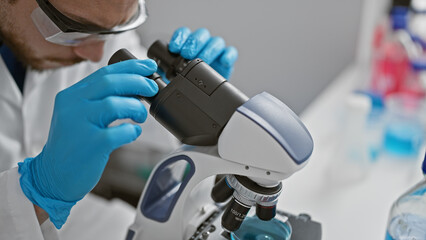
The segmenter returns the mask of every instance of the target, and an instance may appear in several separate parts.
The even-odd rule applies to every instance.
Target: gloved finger
[[[210,66],[221,75],[226,79],[229,80],[229,79],[233,72],[234,67],[227,67],[221,64],[220,64],[218,60],[215,60]]]
[[[206,45],[210,38],[210,34],[208,30],[204,28],[200,28],[192,33],[188,38],[182,47],[181,51],[180,53],[183,58],[191,60],[195,58],[198,54],[204,47]]]
[[[226,67],[232,67],[237,59],[238,59],[238,52],[236,48],[232,46],[229,46],[224,50],[222,55],[219,60],[220,64],[221,64]]]
[[[146,59],[142,60],[138,59],[132,59],[120,62],[109,65],[102,68],[99,71],[104,74],[130,73],[137,74],[144,76],[148,76],[153,74],[157,69],[157,65],[155,61],[151,59]]]
[[[214,61],[209,65],[225,78],[229,79],[233,72],[234,66],[234,64],[238,57],[238,51],[234,48],[236,47],[227,47],[223,52],[221,56],[220,56]]]
[[[145,107],[140,100],[132,97],[127,97],[111,96],[95,102],[91,105],[92,109],[88,115],[89,120],[96,125],[102,128],[104,128],[114,121],[120,119],[131,119],[136,122],[142,123],[146,120],[147,116],[147,111]]]
[[[179,54],[184,44],[191,33],[190,29],[186,27],[182,27],[175,30],[175,31],[171,38],[170,42],[169,43],[169,51],[173,53]]]
[[[225,41],[220,37],[212,37],[214,38],[210,38],[210,39],[206,45],[201,51],[198,55],[197,57],[201,59],[208,64],[210,64],[220,55],[221,55],[225,48]]]
[[[164,83],[165,82],[167,84],[168,84],[171,82],[167,79],[166,74],[161,68],[158,68],[157,72],[161,77]]]
[[[150,97],[155,95],[158,91],[158,85],[152,80],[139,75],[133,74],[110,74],[105,76],[104,76],[97,81],[89,85],[85,88],[81,90],[84,97],[90,100],[96,100],[104,98],[110,96],[143,96]]]
[[[125,144],[132,142],[137,139],[138,135],[139,137],[143,129],[138,125],[131,124],[129,123],[125,123],[118,126],[110,127],[103,130],[101,134],[101,138],[105,141],[102,141],[109,149],[114,150]]]
[[[118,74],[122,73],[135,74],[143,76],[149,76],[153,74],[153,73],[157,71],[157,66],[156,62],[151,59],[140,60],[138,59],[132,59],[112,64],[101,68],[84,79],[71,87],[76,88],[83,87],[96,81],[100,78],[106,75],[113,74]]]

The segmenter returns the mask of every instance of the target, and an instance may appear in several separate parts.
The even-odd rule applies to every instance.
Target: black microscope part
[[[199,59],[195,59],[189,62],[178,55],[169,52],[166,44],[156,41],[148,50],[148,54],[170,78],[171,82],[166,86],[158,76],[154,77],[159,87],[159,93],[153,97],[149,98],[144,97],[150,105],[150,112],[153,117],[178,139],[183,143],[191,145],[202,146],[208,146],[217,144],[219,136],[225,126],[237,108],[247,101],[248,97],[228,82],[223,77],[207,64]],[[110,64],[120,61],[134,58],[134,56],[125,51],[120,50],[114,58],[110,60]]]
[[[263,206],[259,204],[257,204],[256,207],[256,214],[260,220],[268,221],[274,218],[276,214],[276,205],[270,206]]]
[[[123,61],[125,61],[131,59],[137,59],[135,56],[126,49],[123,48],[117,51],[113,54],[108,62],[108,66],[109,65]]]
[[[138,59],[126,49],[123,48],[114,53],[111,57],[108,63],[108,65],[131,59]],[[155,73],[150,76],[147,77],[155,81],[158,86],[160,91],[168,85],[162,80],[160,75],[156,73]],[[148,97],[136,96],[137,98],[142,99],[151,104],[155,96],[151,97]]]
[[[183,58],[180,55],[172,53],[168,50],[168,46],[164,42],[157,40],[148,48],[147,56],[157,62],[159,68],[165,73],[167,78],[171,81],[173,81],[173,79],[177,74],[182,72],[187,65],[188,65],[190,61]]]
[[[239,201],[233,197],[232,196],[232,200],[228,203],[227,207],[223,213],[221,223],[223,228],[228,231],[230,232],[238,230],[240,227],[251,207],[252,206],[247,206]]]
[[[227,201],[232,195],[234,191],[234,189],[233,189],[227,184],[226,177],[222,177],[214,186],[212,189],[211,194],[211,198],[217,203],[221,203]]]
[[[155,60],[161,69],[173,76],[170,83],[164,90],[160,92],[151,106],[150,113],[182,142],[186,144],[204,146],[211,145],[215,145],[222,130],[233,114],[238,107],[249,99],[206,63],[199,59],[195,59],[189,62],[178,55],[172,54],[168,51],[168,46],[160,41],[156,41],[148,50],[148,55]]]

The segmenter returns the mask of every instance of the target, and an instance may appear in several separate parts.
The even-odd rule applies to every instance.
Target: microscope
[[[168,51],[167,44],[157,40],[148,50],[148,57],[154,60],[170,81],[167,85],[157,73],[149,77],[158,84],[159,92],[154,97],[142,97],[150,106],[150,114],[179,140],[184,144],[166,157],[155,167],[148,180],[138,204],[134,223],[130,226],[125,240],[167,240],[178,239],[187,240],[210,239],[214,240],[231,239],[290,239],[279,236],[250,234],[240,238],[234,234],[242,227],[247,216],[251,216],[261,223],[278,219],[292,228],[291,240],[321,240],[321,225],[305,214],[293,215],[276,209],[278,198],[284,190],[281,182],[306,165],[313,150],[313,141],[307,129],[292,110],[275,97],[265,92],[249,98],[225,79],[207,64],[200,59],[190,61]],[[109,64],[135,58],[132,54],[122,48],[111,57]]]

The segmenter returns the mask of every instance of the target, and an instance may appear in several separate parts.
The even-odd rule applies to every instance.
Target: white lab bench
[[[312,135],[314,142],[314,151],[306,167],[289,178],[283,181],[284,189],[280,197],[278,208],[294,214],[305,213],[309,214],[312,219],[321,223],[323,232],[322,240],[376,240],[385,239],[385,233],[389,211],[394,200],[409,188],[422,179],[421,168],[421,155],[418,161],[398,161],[381,158],[373,164],[362,181],[346,184],[342,184],[330,177],[333,165],[337,160],[336,153],[340,131],[338,129],[339,111],[342,107],[346,95],[355,88],[360,77],[360,70],[355,66],[350,66],[331,84],[323,91],[301,115],[302,120]]]

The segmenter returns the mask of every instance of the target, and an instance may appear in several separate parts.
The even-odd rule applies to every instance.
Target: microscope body
[[[211,146],[198,146],[184,145],[166,158],[155,168],[148,181],[137,208],[137,214],[134,224],[130,227],[129,234],[134,237],[128,239],[189,239],[206,220],[214,214],[221,214],[224,210],[211,199],[210,192],[214,185],[214,179],[215,175],[242,176],[254,179],[263,183],[275,186],[307,163],[306,159],[310,154],[309,149],[305,153],[305,159],[299,163],[289,156],[288,152],[275,138],[280,138],[264,130],[272,125],[263,117],[263,123],[252,120],[238,110],[242,111],[253,101],[263,101],[267,103],[272,96],[264,92],[254,97],[240,107],[233,115],[221,134],[217,145]],[[269,111],[276,115],[288,113],[285,105],[278,104],[275,108],[271,107]],[[307,132],[301,125],[299,134],[307,136]],[[231,217],[238,218],[236,211],[230,211]],[[276,202],[276,199],[265,199],[265,202]],[[290,125],[298,119],[288,119]],[[227,239],[220,234],[217,239]],[[221,229],[217,229],[217,234],[221,233]],[[281,131],[274,134],[283,134]],[[259,196],[265,197],[260,192]],[[278,131],[276,128],[270,131]],[[210,239],[214,239],[211,235]]]
[[[138,204],[135,222],[130,226],[126,240],[159,239],[230,239],[229,233],[238,229],[252,206],[256,206],[256,215],[263,220],[270,220],[276,216],[276,204],[282,191],[282,180],[304,167],[313,150],[313,141],[308,131],[296,115],[282,102],[266,92],[256,95],[250,99],[222,77],[205,63],[198,59],[189,61],[168,52],[166,45],[156,42],[148,49],[148,56],[155,60],[171,81],[168,85],[164,84],[158,76],[151,76],[159,86],[159,92],[156,96],[144,99],[151,104],[150,113],[184,144],[159,163],[152,172]],[[116,62],[132,58],[129,53],[121,52],[111,58],[110,63]],[[211,225],[213,221],[220,221],[222,230],[217,225]],[[216,183],[215,179],[217,175],[225,176]],[[212,229],[206,230],[207,225]]]

